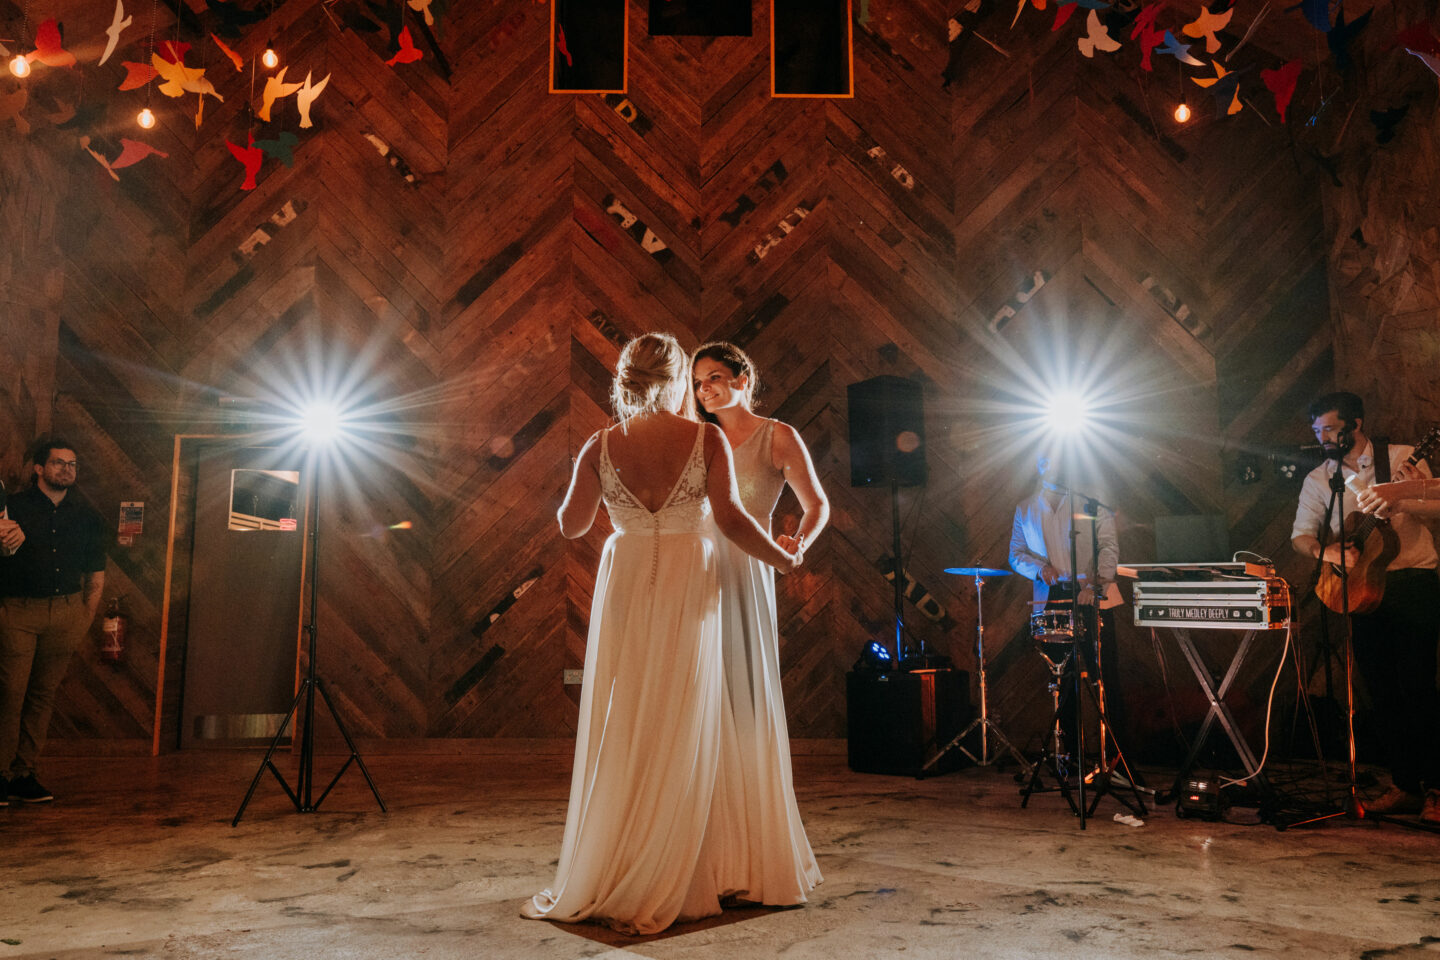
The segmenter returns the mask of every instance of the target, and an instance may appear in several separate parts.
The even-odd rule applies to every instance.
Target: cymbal
[[[1011,575],[1013,571],[1006,569],[1000,569],[975,566],[976,567],[959,567],[945,568],[944,573],[967,576],[996,577]]]

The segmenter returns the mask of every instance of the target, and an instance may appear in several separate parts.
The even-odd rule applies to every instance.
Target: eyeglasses
[[[52,459],[48,461],[48,466],[61,467],[68,468],[73,470],[78,468],[78,461],[74,460]]]

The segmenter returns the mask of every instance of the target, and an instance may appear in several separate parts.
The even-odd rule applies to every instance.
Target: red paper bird
[[[1144,70],[1153,72],[1151,56],[1153,50],[1161,45],[1164,39],[1164,32],[1147,27],[1139,35],[1139,42],[1142,53],[1141,65]]]
[[[1393,43],[1402,47],[1413,54],[1426,54],[1432,56],[1440,56],[1440,41],[1426,21],[1419,21],[1397,33]]]
[[[27,62],[38,60],[45,65],[53,67],[73,67],[77,62],[74,56],[63,49],[60,31],[56,20],[52,18],[41,23],[38,28],[36,38],[36,50],[26,55]]]
[[[1071,16],[1080,5],[1077,3],[1068,3],[1061,6],[1057,7],[1054,21],[1051,28],[1051,32],[1056,32],[1069,20]]]
[[[1156,19],[1166,4],[1162,2],[1152,3],[1142,8],[1133,25],[1130,35],[1130,39],[1136,39],[1144,33],[1155,31]],[[1159,31],[1162,36],[1164,31]]]
[[[239,147],[227,140],[226,144],[233,156],[244,166],[246,177],[241,187],[242,190],[252,190],[256,188],[257,184],[255,179],[260,169],[264,155],[262,150],[254,146],[253,132],[249,137],[249,146],[245,148]]]
[[[124,81],[119,85],[118,89],[123,91],[143,87],[159,74],[151,64],[138,63],[129,61],[122,61],[122,66],[127,70],[127,75]]]
[[[565,59],[567,67],[573,67],[573,58],[569,50],[567,45],[563,26],[557,26],[558,31],[556,45],[559,52]]]
[[[1303,65],[1301,60],[1297,59],[1287,63],[1278,69],[1265,69],[1260,72],[1261,79],[1274,96],[1276,109],[1283,125],[1286,119],[1286,111],[1296,89]]]
[[[122,151],[117,158],[109,163],[110,169],[114,170],[130,166],[153,154],[162,158],[169,158],[167,154],[145,143],[125,138],[121,138]]]
[[[170,63],[177,64],[183,64],[184,55],[192,48],[190,43],[179,41],[164,40],[156,44],[154,52]]]
[[[386,61],[386,65],[394,66],[398,63],[411,63],[422,59],[423,53],[414,46],[408,26],[402,28],[398,38],[399,50],[392,58]]]

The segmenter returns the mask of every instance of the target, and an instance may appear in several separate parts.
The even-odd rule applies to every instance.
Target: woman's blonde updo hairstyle
[[[759,387],[759,375],[754,363],[744,350],[730,342],[713,341],[703,344],[695,350],[690,359],[691,378],[693,378],[695,365],[702,359],[710,359],[726,366],[734,377],[744,376],[748,378],[743,397],[746,408],[753,411],[755,395]],[[691,389],[690,399],[700,419],[717,424],[719,419],[706,411],[695,396],[696,391]]]
[[[641,414],[665,411],[676,412],[683,407],[689,383],[685,352],[673,336],[662,333],[647,333],[629,341],[621,352],[611,390],[612,404],[621,423]]]

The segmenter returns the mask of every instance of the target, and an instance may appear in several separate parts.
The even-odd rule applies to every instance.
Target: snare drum
[[[1071,610],[1050,609],[1031,615],[1031,631],[1032,639],[1041,643],[1070,643],[1074,637],[1075,633]]]

